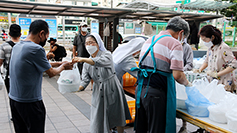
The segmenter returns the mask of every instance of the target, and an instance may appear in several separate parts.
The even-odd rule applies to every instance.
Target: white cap
[[[80,26],[84,26],[84,25],[88,26],[87,23],[83,22],[82,23],[81,21]]]

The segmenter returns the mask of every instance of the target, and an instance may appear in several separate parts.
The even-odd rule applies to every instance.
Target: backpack
[[[66,57],[67,55],[65,48],[62,46],[58,45],[57,48],[59,52],[58,51],[59,57]]]

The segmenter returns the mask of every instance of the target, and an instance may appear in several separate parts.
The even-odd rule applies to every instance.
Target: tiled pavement
[[[89,119],[92,92],[89,85],[86,90],[82,92],[76,93],[70,93],[62,94],[58,91],[57,86],[56,79],[57,81],[58,76],[51,78],[44,76],[43,79],[42,90],[43,100],[45,104],[46,110],[46,128],[45,126],[46,133],[88,133],[89,131],[90,120]],[[13,125],[10,120],[10,113],[8,97],[4,87],[0,92],[0,133],[13,133],[14,131]],[[125,132],[128,133],[133,133],[133,127],[126,127]],[[177,121],[177,130],[180,128],[181,122],[178,118]],[[188,129],[193,129],[192,132],[197,128],[191,125],[188,125]],[[133,100],[133,98],[126,96],[127,100]]]
[[[81,92],[75,93],[70,93],[62,94],[58,91],[57,82],[58,76],[49,79],[47,75],[43,77],[42,90],[43,100],[45,104],[46,110],[46,124],[45,129],[46,133],[89,133],[90,122],[89,118],[90,116],[90,112],[91,98],[92,92],[89,85],[86,90]],[[14,133],[13,123],[9,120],[11,116],[10,113],[8,95],[7,97],[5,86],[0,92],[0,133]],[[125,130],[126,133],[134,133],[133,128],[127,126]],[[194,131],[198,128],[189,124],[188,125],[189,132]],[[179,129],[181,124],[181,120],[177,118],[177,132]],[[126,96],[127,100],[134,100],[132,97]]]

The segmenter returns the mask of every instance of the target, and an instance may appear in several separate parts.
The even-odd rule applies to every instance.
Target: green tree
[[[227,17],[231,17],[233,13],[234,20],[233,18],[233,21],[236,21],[237,21],[237,0],[221,0],[224,1],[228,1],[232,3],[236,3],[236,4],[232,6],[225,9],[222,9],[220,12],[221,14]],[[232,25],[237,27],[237,23],[235,22],[233,22],[233,24]]]

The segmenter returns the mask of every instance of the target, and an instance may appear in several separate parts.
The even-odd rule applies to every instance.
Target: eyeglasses
[[[95,43],[95,41],[89,41],[84,43],[86,44],[84,45],[90,45]]]

